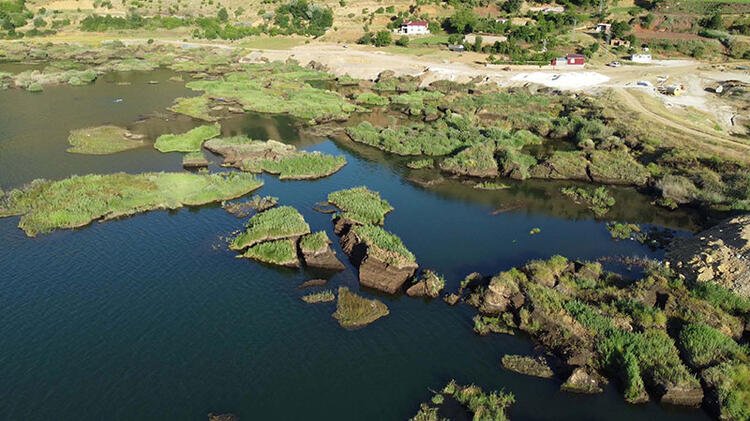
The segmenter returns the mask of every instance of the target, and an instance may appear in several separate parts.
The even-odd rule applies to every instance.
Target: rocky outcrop
[[[589,394],[600,393],[603,391],[602,385],[606,384],[606,380],[597,373],[586,369],[582,367],[577,367],[568,378],[561,386],[561,390],[568,392]]]
[[[750,240],[750,215],[743,215],[725,221],[688,239],[678,239],[672,243],[667,254],[667,259],[676,270],[691,282],[712,282],[730,290],[743,297],[750,297]]]
[[[300,284],[300,285],[296,288],[301,289],[325,285],[328,281],[329,280],[323,279],[311,279]]]
[[[514,272],[502,272],[491,280],[484,295],[480,309],[481,312],[489,314],[498,314],[523,305],[524,298],[520,291],[519,285]]]
[[[381,249],[373,242],[363,235],[359,225],[349,224],[338,220],[335,225],[337,233],[341,235],[341,245],[344,251],[349,257],[353,264],[359,268],[359,281],[361,285],[390,293],[396,293],[408,279],[412,277],[418,267],[416,263],[408,259],[401,258],[386,250]],[[378,227],[368,227],[372,229],[381,229]]]
[[[695,382],[696,383],[673,385],[658,385],[656,389],[663,393],[660,399],[661,402],[673,405],[692,406],[698,407],[702,403],[704,396],[704,392],[699,383]]]
[[[331,242],[325,234],[323,232],[307,235],[301,239],[299,248],[304,262],[306,266],[311,267],[329,270],[344,270],[345,266],[338,258],[335,251],[331,247]],[[322,239],[318,239],[318,244],[313,244],[313,241],[306,241],[311,236],[319,236],[323,234]]]
[[[407,289],[406,294],[411,297],[426,297],[437,298],[445,286],[445,280],[440,276],[431,270],[425,270],[420,279],[410,287]]]

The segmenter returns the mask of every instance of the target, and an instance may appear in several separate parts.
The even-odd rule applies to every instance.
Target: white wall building
[[[424,21],[410,21],[402,24],[399,33],[410,35],[421,35],[430,33],[428,26],[428,22]]]
[[[631,57],[631,61],[637,63],[650,63],[652,60],[652,55],[647,53],[640,53],[638,54],[632,54]]]

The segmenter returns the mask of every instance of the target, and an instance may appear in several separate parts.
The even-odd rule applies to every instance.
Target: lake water
[[[666,408],[656,404],[628,405],[613,384],[602,395],[584,396],[558,392],[560,382],[516,375],[500,369],[499,358],[506,353],[532,354],[534,345],[526,338],[501,335],[481,337],[471,332],[474,310],[465,305],[450,307],[440,300],[428,301],[361,291],[352,267],[332,277],[327,287],[347,286],[369,297],[376,296],[388,305],[392,314],[360,330],[342,330],[331,316],[335,303],[313,305],[302,302],[296,285],[318,274],[269,267],[244,259],[236,259],[222,238],[244,224],[216,205],[169,212],[152,212],[71,231],[61,231],[31,239],[17,228],[17,217],[0,220],[0,419],[114,419],[205,420],[208,413],[232,412],[244,419],[317,419],[398,420],[413,416],[422,402],[450,379],[515,393],[517,402],[509,412],[514,420],[558,420],[707,419],[701,410]],[[321,180],[285,182],[263,174],[265,186],[257,192],[299,209],[314,230],[325,230],[334,239],[330,218],[311,209],[331,191],[363,184],[380,192],[396,209],[386,217],[386,228],[401,237],[423,266],[446,275],[450,291],[470,272],[495,273],[534,258],[545,258],[558,253],[574,258],[593,259],[605,256],[659,256],[663,253],[630,241],[612,242],[603,222],[558,196],[560,183],[524,182],[498,192],[476,191],[453,179],[433,187],[421,187],[422,173],[405,170],[401,161],[365,146],[300,136],[286,118],[249,115],[223,122],[223,133],[280,139],[306,149],[345,155],[348,163],[338,174]],[[163,112],[175,97],[193,94],[182,83],[170,81],[171,72],[111,74],[86,87],[53,87],[38,95],[16,90],[0,91],[0,188],[9,189],[39,177],[58,179],[74,174],[181,170],[180,154],[163,154],[146,147],[106,157],[66,154],[68,130],[111,123],[154,137],[165,132],[186,130],[199,123]],[[615,189],[618,204],[610,213],[611,219],[670,227],[684,233],[697,227],[697,216],[660,210],[632,190]],[[542,230],[539,235],[528,235],[535,226]]]

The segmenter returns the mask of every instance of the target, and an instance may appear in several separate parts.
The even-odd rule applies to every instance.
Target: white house
[[[427,21],[410,21],[402,24],[399,32],[408,35],[418,35],[429,34],[428,23]]]
[[[598,23],[595,28],[593,32],[600,33],[606,33],[606,34],[610,33],[611,29],[611,24],[605,23]]]
[[[637,63],[650,63],[652,60],[652,55],[647,53],[641,53],[639,54],[632,54],[631,57],[631,61]]]

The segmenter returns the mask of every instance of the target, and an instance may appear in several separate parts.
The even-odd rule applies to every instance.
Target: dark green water
[[[102,419],[205,419],[208,412],[233,412],[245,419],[335,419],[394,420],[410,418],[424,400],[450,379],[513,391],[518,400],[509,413],[515,420],[570,419],[706,419],[702,411],[626,404],[614,386],[597,396],[579,396],[558,392],[559,382],[515,375],[499,369],[499,358],[505,353],[533,353],[533,344],[521,336],[477,336],[471,331],[473,309],[401,297],[378,296],[389,306],[392,314],[361,330],[345,331],[331,317],[335,304],[311,305],[302,303],[297,285],[313,275],[303,271],[281,270],[234,257],[221,238],[244,223],[215,205],[172,212],[156,212],[29,239],[16,226],[16,217],[0,220],[0,418],[29,420]],[[475,191],[454,180],[427,189],[412,180],[421,174],[403,170],[397,161],[362,146],[299,137],[286,119],[244,115],[224,123],[224,132],[279,138],[306,148],[345,155],[349,164],[336,175],[315,182],[283,182],[264,174],[265,185],[260,191],[300,210],[314,230],[325,229],[333,239],[330,218],[310,208],[333,190],[364,184],[379,192],[397,208],[386,218],[386,228],[400,235],[422,265],[445,274],[452,290],[468,272],[493,273],[534,258],[560,253],[571,257],[591,259],[608,255],[657,256],[661,254],[633,242],[612,242],[603,222],[593,220],[588,212],[559,199],[554,183],[523,183],[501,192]],[[184,118],[166,120],[149,116],[167,107],[175,96],[190,94],[178,83],[168,81],[169,73],[111,75],[92,86],[48,88],[42,95],[16,91],[0,91],[0,186],[7,189],[39,177],[56,178],[93,172],[180,170],[181,156],[143,148],[110,156],[92,157],[65,153],[68,130],[113,122],[152,136],[168,131],[185,130],[196,123]],[[694,218],[686,214],[665,213],[647,205],[648,200],[628,190],[618,190],[614,218],[681,229],[695,228]],[[360,290],[352,268],[331,278],[330,287],[344,285]],[[132,82],[128,87],[107,82],[116,80]],[[532,227],[542,228],[537,236],[527,234]],[[493,215],[498,207],[511,210]]]

